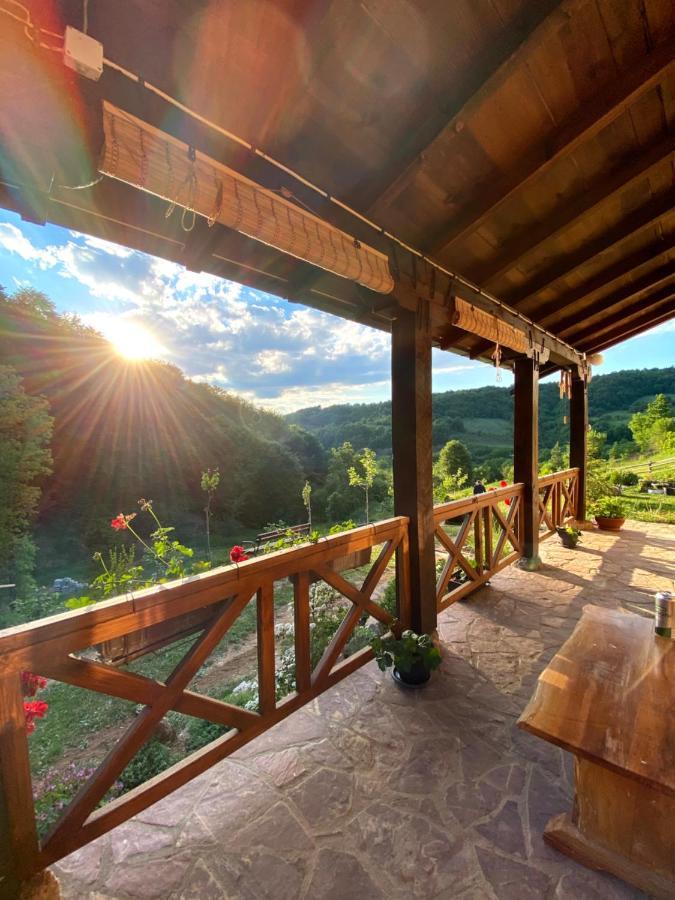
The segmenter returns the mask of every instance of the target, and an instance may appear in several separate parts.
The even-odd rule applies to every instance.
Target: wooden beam
[[[601,322],[586,328],[578,334],[576,340],[582,345],[589,340],[593,340],[607,331],[628,323],[634,317],[652,310],[659,309],[672,298],[675,293],[675,286],[670,284],[646,298],[639,299],[628,307],[620,310],[611,315],[605,316]]]
[[[539,398],[538,367],[535,361],[526,357],[519,357],[515,362],[514,421],[514,482],[524,484],[523,504],[521,510],[523,521],[522,533],[524,542],[523,555],[534,564],[538,561],[539,525],[538,480],[538,404]]]
[[[603,318],[636,297],[643,295],[660,287],[672,281],[675,276],[675,263],[669,261],[667,265],[661,266],[638,279],[623,286],[618,290],[600,299],[587,308],[569,316],[556,323],[555,327],[557,332],[571,341],[570,334],[589,324],[598,317]],[[649,302],[651,295],[644,299]]]
[[[460,118],[468,117],[503,81],[520,62],[527,51],[541,41],[545,35],[567,23],[569,19],[568,9],[577,5],[576,0],[540,0],[536,4],[526,5],[523,12],[505,28],[499,38],[492,41],[486,53],[471,61],[450,95],[444,99],[443,108],[431,112],[421,126],[407,130],[391,163],[374,180],[371,176],[354,190],[352,199],[359,209],[366,209],[369,216],[376,218],[383,214],[409,184],[423,165],[427,154],[432,151],[435,144],[457,128]]]
[[[425,307],[420,303],[419,311],[402,310],[392,325],[392,431],[394,506],[397,515],[404,515],[410,518],[409,560],[411,627],[419,633],[429,633],[436,629],[436,588],[432,469],[432,397],[431,338],[428,326]],[[398,578],[403,576],[397,568]]]
[[[582,523],[586,517],[586,479],[587,457],[588,409],[588,389],[586,379],[579,378],[577,373],[573,372],[570,402],[570,467],[579,469],[577,485],[576,508],[576,520]]]
[[[472,205],[463,211],[430,242],[428,252],[431,256],[443,254],[476,229],[500,206],[516,192],[547,171],[562,157],[593,137],[621,114],[642,95],[657,85],[675,62],[675,40],[671,39],[661,45],[595,95],[593,100],[581,107],[546,139],[522,158],[518,164],[500,177],[490,180],[483,188],[474,191]]]
[[[615,249],[623,242],[658,223],[663,217],[671,213],[675,204],[675,188],[654,198],[597,238],[584,243],[580,248],[556,259],[552,265],[542,270],[523,287],[505,294],[505,301],[524,312],[533,311],[539,305],[539,294],[550,288],[555,282],[594,260],[599,256]],[[588,284],[576,289],[576,297],[582,297],[601,287],[625,272],[623,268],[629,266],[629,262],[621,260],[603,274],[593,277]],[[648,261],[658,244],[654,244],[630,257],[631,268],[641,264],[638,260]],[[539,308],[542,318],[558,309],[558,301],[554,300]],[[665,252],[673,246],[671,238],[661,242],[665,248],[656,252]],[[618,274],[610,276],[614,268]]]
[[[627,165],[595,181],[589,189],[576,196],[540,224],[523,228],[516,238],[508,242],[496,259],[480,266],[480,273],[476,272],[475,276],[481,285],[489,286],[515,267],[528,255],[567,229],[638,180],[645,177],[655,168],[672,158],[675,151],[675,135],[670,135],[645,152],[631,156]]]
[[[669,305],[657,313],[649,311],[637,320],[616,328],[613,332],[597,339],[584,348],[588,354],[598,352],[637,335],[669,320],[675,316],[675,295]]]

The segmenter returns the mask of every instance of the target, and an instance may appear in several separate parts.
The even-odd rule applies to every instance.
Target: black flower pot
[[[410,669],[404,672],[393,667],[392,676],[398,684],[408,687],[420,687],[429,681],[431,674],[430,670],[421,662],[417,662]]]
[[[563,546],[568,549],[575,549],[579,540],[579,535],[570,535],[564,528],[558,527],[556,529]]]

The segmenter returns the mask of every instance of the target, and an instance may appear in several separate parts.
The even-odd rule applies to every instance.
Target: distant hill
[[[433,395],[433,436],[435,449],[455,436],[467,444],[477,462],[492,456],[510,456],[512,451],[513,399],[510,388],[488,387],[437,393]],[[661,369],[628,370],[593,377],[589,389],[590,419],[595,428],[607,432],[609,443],[631,438],[627,423],[633,412],[643,408],[658,392],[675,397],[675,367]],[[357,449],[366,446],[382,451],[391,449],[391,404],[387,402],[368,404],[349,404],[301,409],[287,416],[285,420],[312,432],[327,449],[349,440]],[[568,412],[568,402],[560,400],[558,384],[551,382],[540,385],[540,443],[542,451],[548,451],[558,440],[563,444],[569,440],[569,429],[563,418]]]
[[[74,558],[111,543],[110,518],[120,512],[132,513],[140,497],[152,498],[165,524],[180,525],[182,537],[192,524],[201,529],[205,497],[200,488],[201,471],[218,466],[222,478],[214,501],[215,523],[226,521],[256,529],[274,520],[301,521],[304,514],[300,493],[306,477],[316,477],[325,471],[325,453],[316,439],[281,418],[217,388],[190,380],[176,367],[158,362],[129,363],[116,354],[107,340],[75,319],[57,314],[46,296],[27,289],[8,296],[0,288],[0,361],[15,370],[28,394],[45,396],[54,421],[52,442],[53,472],[44,482],[38,517],[39,533],[49,530],[51,544],[64,533],[74,545],[65,552]]]

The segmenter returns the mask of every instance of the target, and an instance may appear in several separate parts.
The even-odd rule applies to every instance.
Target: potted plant
[[[569,549],[575,549],[576,545],[581,539],[581,531],[569,524],[562,526],[556,526],[556,530],[561,540],[563,546]]]
[[[404,685],[416,687],[424,684],[429,680],[431,672],[441,664],[441,654],[429,634],[418,635],[410,630],[405,630],[399,639],[392,635],[382,638],[374,637],[370,645],[374,652],[376,661],[381,671],[393,666],[392,675],[397,682]]]
[[[603,497],[596,501],[592,506],[592,512],[599,528],[603,530],[616,531],[620,530],[625,521],[625,503],[618,497]]]

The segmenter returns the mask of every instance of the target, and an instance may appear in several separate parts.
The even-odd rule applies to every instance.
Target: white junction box
[[[86,34],[68,25],[65,32],[64,51],[63,61],[65,65],[85,77],[95,81],[99,80],[103,70],[103,44]]]

